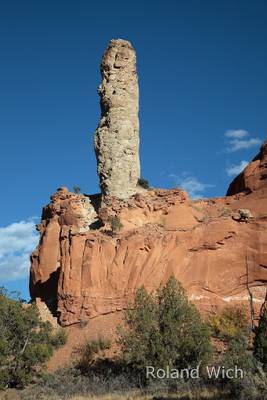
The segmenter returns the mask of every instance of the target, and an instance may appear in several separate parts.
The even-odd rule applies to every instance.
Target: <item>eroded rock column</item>
[[[104,196],[110,195],[120,198],[126,198],[137,192],[137,183],[140,176],[139,143],[139,121],[138,117],[139,105],[139,98],[138,79],[136,71],[136,57],[135,52],[130,42],[118,39],[110,42],[102,58],[101,67],[102,82],[99,87],[98,92],[100,97],[101,113],[101,118],[98,127],[95,132],[94,140],[98,174],[99,175],[101,191]]]

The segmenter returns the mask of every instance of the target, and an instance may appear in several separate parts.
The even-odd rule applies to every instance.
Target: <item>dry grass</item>
[[[121,395],[109,394],[102,396],[87,396],[89,397],[77,396],[71,397],[70,400],[149,400],[153,399],[153,396],[141,396],[137,394],[131,393],[133,394],[125,394]]]
[[[202,389],[201,393],[194,391],[190,391],[173,394],[161,394],[155,395],[150,394],[144,395],[140,394],[140,392],[130,392],[122,394],[109,394],[96,396],[92,395],[84,396],[70,396],[67,400],[229,400],[230,398],[225,394],[220,393],[214,389],[208,388],[206,389]],[[41,400],[61,400],[60,396],[57,398],[51,397],[43,398],[43,396]]]
[[[174,394],[165,394],[163,393],[155,395],[156,394],[141,394],[140,391],[131,391],[120,394],[116,394],[94,395],[79,395],[64,397],[64,400],[228,400],[232,399],[232,398],[215,389],[209,388],[202,388],[201,391],[197,390],[192,390],[182,391],[178,393]],[[15,389],[4,392],[0,392],[0,400],[21,400],[20,391],[14,390]],[[44,400],[62,400],[63,398],[59,395],[56,394],[52,395],[46,395],[42,394],[37,397],[34,397],[34,399]],[[23,400],[26,398],[23,396]],[[31,396],[30,399],[33,399]]]

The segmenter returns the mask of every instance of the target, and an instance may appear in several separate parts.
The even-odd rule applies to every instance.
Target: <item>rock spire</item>
[[[136,54],[130,42],[122,39],[111,40],[103,56],[101,64],[101,68],[102,81],[98,89],[99,97],[100,95],[101,117],[98,127],[95,132],[94,143],[97,162],[97,169],[100,181],[101,192],[105,196],[114,196],[122,199],[127,198],[137,192],[137,184],[140,177],[139,144],[139,120],[138,116],[139,106],[139,96],[138,79],[136,69]]]

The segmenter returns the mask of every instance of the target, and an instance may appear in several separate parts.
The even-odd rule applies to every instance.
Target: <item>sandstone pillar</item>
[[[94,140],[95,150],[97,161],[97,169],[100,181],[101,192],[105,196],[110,195],[121,199],[126,198],[136,193],[138,180],[140,176],[139,145],[139,121],[138,117],[139,103],[139,98],[138,79],[136,71],[136,57],[135,52],[130,42],[120,39],[115,40],[111,40],[102,58],[101,67],[102,82],[99,87],[98,92],[100,97],[101,113],[101,118],[98,126],[95,132]]]

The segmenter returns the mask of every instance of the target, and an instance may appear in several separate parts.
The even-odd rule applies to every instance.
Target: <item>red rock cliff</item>
[[[133,196],[127,200],[119,200],[115,198],[107,198],[104,206],[100,207],[100,195],[88,196],[72,193],[61,187],[53,197],[51,203],[44,208],[41,222],[38,227],[40,234],[40,243],[32,255],[30,286],[32,299],[41,298],[58,316],[61,325],[69,325],[98,315],[110,313],[125,308],[133,296],[137,288],[144,284],[151,291],[166,281],[170,275],[174,274],[187,290],[190,298],[203,311],[231,303],[244,303],[249,306],[252,297],[254,310],[257,314],[265,298],[267,279],[267,214],[266,141],[260,154],[230,186],[227,197],[223,198],[194,201],[190,200],[185,192],[178,189],[168,190],[150,190]],[[111,215],[117,215],[123,226],[118,232],[111,232],[109,223]],[[249,209],[250,215],[248,219],[241,218],[238,209]]]

